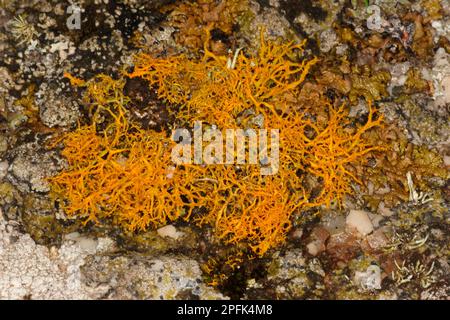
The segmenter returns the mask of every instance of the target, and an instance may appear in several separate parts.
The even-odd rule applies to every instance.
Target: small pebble
[[[184,233],[177,231],[177,229],[172,225],[167,225],[163,227],[158,229],[157,232],[161,237],[168,237],[173,239],[176,240],[183,236],[184,234]]]
[[[360,235],[365,236],[369,234],[373,231],[373,226],[371,221],[367,212],[360,210],[350,210],[350,212],[346,219],[346,224],[347,228],[357,230]]]

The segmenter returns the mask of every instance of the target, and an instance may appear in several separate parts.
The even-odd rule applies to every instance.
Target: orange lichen
[[[239,52],[234,63],[225,56],[215,56],[205,44],[203,58],[194,61],[183,55],[159,59],[143,53],[136,56],[134,71],[128,75],[148,80],[152,89],[157,89],[158,97],[180,107],[176,119],[190,128],[195,120],[217,125],[219,129],[239,128],[266,129],[278,129],[280,143],[279,166],[276,174],[263,176],[260,171],[263,163],[236,165],[225,164],[177,166],[171,163],[170,153],[173,142],[163,133],[142,130],[139,126],[128,122],[127,111],[128,98],[123,94],[124,81],[101,75],[87,82],[84,100],[92,110],[93,124],[78,129],[65,137],[63,155],[69,162],[68,170],[51,179],[56,191],[64,195],[68,201],[66,211],[94,221],[106,218],[132,230],[143,230],[156,227],[181,217],[196,224],[213,226],[216,237],[228,244],[243,244],[259,257],[285,240],[294,216],[303,209],[330,204],[334,200],[342,204],[343,197],[351,192],[351,184],[360,182],[353,167],[363,164],[368,154],[382,148],[371,146],[364,138],[366,132],[381,125],[382,119],[369,102],[368,118],[365,124],[355,125],[348,119],[345,107],[335,107],[328,103],[322,106],[327,112],[313,108],[299,108],[296,104],[300,86],[317,59],[301,60],[295,57],[301,52],[304,44],[265,42],[262,32],[258,55],[252,56]]]
[[[383,117],[378,114],[369,100],[368,107],[368,118],[365,124],[355,126],[349,116],[344,104],[337,108],[328,103],[323,105],[323,109],[328,111],[328,115],[325,119],[315,115],[313,110],[298,111],[294,110],[280,116],[266,116],[268,127],[280,129],[280,162],[279,175],[283,177],[284,183],[289,183],[291,192],[295,190],[299,193],[298,197],[303,199],[302,207],[314,207],[324,205],[329,206],[334,202],[341,206],[345,195],[351,194],[351,183],[361,184],[354,169],[365,163],[369,155],[374,151],[383,151],[383,146],[379,145],[375,146],[366,141],[366,134],[373,128],[382,126]],[[314,186],[309,186],[311,179],[315,181]],[[322,116],[324,110],[319,110],[318,115]]]
[[[189,122],[198,120],[217,125],[221,128],[235,128],[238,115],[245,110],[253,109],[258,113],[262,111],[268,111],[277,112],[276,108],[282,108],[298,86],[303,82],[309,70],[318,60],[314,58],[310,60],[293,61],[287,57],[303,53],[304,42],[300,44],[288,43],[272,43],[264,40],[264,32],[261,30],[261,41],[257,56],[247,57],[241,50],[238,54],[235,65],[231,66],[228,56],[217,56],[204,47],[205,54],[200,61],[192,61],[183,55],[160,59],[144,53],[138,54],[135,58],[135,64],[134,71],[127,76],[132,77],[140,77],[149,81],[150,86],[157,88],[159,98],[164,99],[171,103],[180,104],[182,107],[177,117],[182,118]]]
[[[73,76],[69,73],[68,72],[64,72],[63,76],[69,80],[72,86],[83,86],[85,85],[85,81],[81,79],[77,78]]]
[[[144,131],[133,124],[129,124],[125,116],[126,110],[123,104],[125,98],[118,88],[122,88],[120,82],[102,75],[97,80],[89,83],[85,97],[93,102],[98,112],[101,108],[109,113],[113,120],[103,131],[99,132],[95,118],[91,125],[80,127],[63,138],[64,149],[61,154],[67,159],[69,169],[50,179],[56,193],[63,194],[68,203],[63,207],[68,215],[77,215],[85,218],[86,223],[90,221],[97,222],[105,218],[110,218],[116,223],[124,226],[131,230],[143,230],[163,225],[169,221],[177,219],[182,213],[183,201],[179,190],[183,187],[182,171],[174,171],[171,162],[171,148],[174,144],[162,133]]]
[[[326,124],[308,124],[313,131],[313,138],[302,137],[305,141],[305,152],[303,162],[307,164],[307,171],[322,181],[322,189],[320,193],[314,200],[315,203],[326,204],[328,207],[334,199],[340,204],[344,195],[351,193],[351,182],[362,184],[350,167],[362,164],[366,159],[368,154],[376,150],[383,150],[383,146],[373,146],[364,140],[363,134],[372,128],[381,126],[382,120],[382,116],[378,114],[375,120],[375,112],[369,100],[369,109],[367,122],[359,128],[352,128],[352,121],[348,118],[343,105],[337,109],[328,106],[330,115]]]
[[[283,242],[287,233],[291,226],[291,217],[295,210],[301,206],[302,202],[297,193],[289,191],[289,185],[283,181],[283,176],[261,176],[259,170],[250,166],[245,166],[238,171],[234,166],[216,165],[218,166],[207,167],[203,178],[197,180],[190,187],[190,194],[196,206],[207,208],[206,212],[202,214],[191,214],[189,219],[199,225],[214,225],[216,237],[228,244],[246,243],[257,255],[262,255],[269,249]]]

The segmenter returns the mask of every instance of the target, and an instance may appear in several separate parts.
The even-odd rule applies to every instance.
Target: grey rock
[[[311,284],[307,275],[308,269],[305,257],[304,259],[301,249],[294,249],[289,251],[283,256],[278,257],[275,261],[278,265],[276,272],[270,275],[268,278],[274,285],[277,296],[281,299],[289,299],[302,298],[308,288]]]
[[[57,91],[44,84],[36,94],[37,97],[36,102],[39,108],[39,113],[41,121],[47,126],[52,128],[57,126],[64,127],[68,127],[74,125],[78,119],[80,115],[77,103],[61,94],[58,94]]]
[[[8,177],[14,185],[16,185],[20,191],[25,192],[33,191],[36,192],[48,192],[50,189],[49,183],[45,179],[57,173],[62,168],[64,164],[63,160],[59,157],[55,151],[48,151],[35,143],[29,143],[20,146],[14,150],[14,157],[9,168]]]
[[[103,298],[112,299],[223,299],[226,297],[202,283],[202,273],[198,264],[196,261],[184,256],[173,256],[169,255],[150,258],[135,254],[137,255],[117,256],[91,256],[87,259],[87,263],[82,268],[83,280],[86,284],[90,285],[93,289],[102,284],[108,287],[108,294]]]

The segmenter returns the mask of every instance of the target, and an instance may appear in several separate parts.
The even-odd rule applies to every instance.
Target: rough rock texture
[[[268,277],[269,280],[275,284],[275,289],[276,293],[280,298],[289,299],[302,298],[311,285],[311,283],[307,275],[307,267],[305,258],[303,256],[302,251],[297,249],[298,250],[292,250],[281,256],[276,260],[277,268],[275,272]]]
[[[372,232],[373,230],[373,226],[368,215],[365,211],[359,210],[350,210],[350,212],[347,217],[346,220],[347,227],[351,229],[355,229],[358,233],[364,236]]]
[[[11,155],[12,159],[9,169],[9,178],[16,183],[19,189],[24,192],[34,191],[35,192],[48,192],[50,189],[49,185],[45,178],[51,176],[63,168],[64,161],[60,158],[56,152],[46,152],[42,146],[36,143],[28,143],[16,148]]]
[[[323,95],[338,103],[345,102],[355,123],[363,123],[367,113],[364,98],[372,98],[385,119],[387,139],[395,142],[393,153],[383,162],[370,159],[368,166],[375,170],[392,163],[412,172],[417,194],[433,200],[423,203],[409,199],[405,172],[378,174],[380,185],[365,181],[354,185],[355,194],[348,197],[342,207],[320,208],[313,212],[299,212],[286,243],[271,251],[262,259],[233,259],[234,247],[225,248],[212,239],[210,231],[174,222],[173,226],[138,234],[128,234],[108,226],[82,225],[81,221],[68,218],[50,195],[46,179],[65,167],[58,149],[45,148],[50,138],[89,120],[89,104],[82,104],[81,89],[74,88],[62,74],[68,72],[85,81],[101,73],[117,78],[124,68],[130,67],[132,55],[144,49],[161,58],[184,52],[188,57],[197,55],[176,41],[177,27],[167,22],[173,7],[164,12],[163,7],[182,2],[169,0],[77,1],[83,10],[80,30],[68,30],[66,26],[68,2],[31,0],[27,1],[0,1],[0,207],[0,299],[223,299],[230,291],[237,297],[253,299],[448,299],[450,290],[448,254],[450,186],[445,173],[450,167],[450,3],[444,0],[378,0],[368,1],[250,0],[247,10],[230,34],[214,31],[225,52],[240,49],[250,55],[260,45],[259,30],[262,25],[269,40],[307,40],[305,53],[308,57],[317,56],[320,61],[310,72],[301,90],[314,109]],[[164,102],[154,109],[139,105],[129,109],[140,119],[164,119],[158,110],[166,110]],[[209,275],[201,271],[209,259],[220,261],[222,273]],[[207,286],[209,276],[226,277],[229,281],[216,291]],[[31,38],[11,26],[17,17],[22,17]],[[351,210],[366,213],[364,219],[345,219]],[[389,195],[403,192],[402,198],[394,203]],[[445,171],[435,177],[433,170]]]
[[[37,97],[36,102],[39,107],[40,118],[43,124],[51,128],[56,126],[67,127],[75,124],[80,115],[79,109],[77,103],[61,94],[58,90],[53,90],[44,84],[36,94]]]
[[[196,261],[183,256],[169,256],[149,257],[137,255],[131,255],[123,256],[114,254],[114,242],[109,238],[103,238],[93,239],[84,237],[77,233],[67,235],[60,248],[53,247],[49,248],[35,243],[28,234],[22,234],[17,223],[4,221],[3,214],[0,209],[0,299],[176,299],[226,299],[223,295],[202,283],[202,273]]]
[[[379,267],[375,265],[371,266],[369,266],[364,272],[356,271],[354,279],[355,283],[360,286],[364,290],[372,290],[381,289],[381,271]]]
[[[446,53],[443,48],[439,48],[436,53],[434,57],[433,66],[431,76],[435,90],[433,98],[437,107],[444,107],[445,105],[450,103],[450,54]]]
[[[28,234],[20,234],[17,224],[13,222],[9,223],[4,220],[0,210],[0,299],[99,299],[104,292],[101,287],[93,289],[82,283],[80,266],[84,264],[84,260],[89,251],[78,243],[73,241],[67,241],[59,248],[53,247],[49,249],[41,245],[36,245]],[[104,238],[98,240],[94,250],[99,252],[111,244],[111,240]]]
[[[202,273],[197,262],[187,257],[181,256],[161,256],[153,258],[142,256],[113,256],[90,256],[83,267],[83,274],[84,282],[93,288],[100,286],[107,286],[107,290],[103,298],[114,299],[224,299],[225,297],[211,288],[202,283]]]

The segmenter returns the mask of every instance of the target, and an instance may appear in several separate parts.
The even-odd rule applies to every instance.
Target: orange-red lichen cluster
[[[145,53],[137,54],[134,71],[128,76],[142,78],[148,80],[151,86],[158,89],[158,97],[172,103],[179,104],[183,107],[177,116],[190,122],[199,120],[214,124],[222,128],[231,128],[242,127],[242,123],[237,123],[240,114],[247,109],[255,113],[286,111],[289,101],[294,99],[293,94],[295,90],[304,80],[311,66],[317,62],[316,58],[298,62],[288,58],[302,53],[305,42],[300,44],[288,43],[277,43],[265,41],[261,32],[261,44],[257,55],[253,57],[247,57],[242,51],[238,51],[236,57],[216,56],[205,45],[203,58],[199,61],[190,60],[184,55],[159,59]]]
[[[95,110],[94,119],[91,125],[81,127],[63,137],[64,148],[62,154],[68,162],[69,169],[50,179],[56,192],[64,195],[67,200],[65,210],[67,214],[81,216],[87,221],[99,222],[107,218],[112,219],[114,223],[125,226],[131,230],[143,230],[160,226],[180,217],[183,202],[180,193],[183,187],[183,174],[170,166],[171,149],[174,144],[162,133],[145,131],[135,125],[129,123],[126,117],[127,100],[122,93],[124,83],[102,75],[88,82],[85,98]],[[105,129],[98,130],[100,119],[108,116],[112,119]]]
[[[260,256],[285,240],[295,214],[304,209],[343,201],[343,197],[351,192],[351,182],[359,182],[353,167],[364,163],[369,153],[380,148],[369,145],[364,138],[364,132],[381,125],[382,120],[370,103],[367,122],[361,125],[353,125],[344,106],[323,105],[327,113],[297,107],[298,88],[317,59],[298,61],[304,44],[269,42],[262,37],[257,56],[248,56],[242,51],[237,54],[234,62],[228,57],[214,55],[205,45],[203,58],[197,61],[181,56],[158,58],[142,53],[135,58],[135,69],[128,77],[138,77],[148,80],[150,87],[157,89],[159,98],[180,106],[175,118],[189,127],[197,120],[224,129],[234,128],[279,129],[280,149],[278,174],[262,176],[260,172],[261,165],[230,165],[225,164],[176,166],[171,162],[170,151],[173,143],[166,134],[146,131],[127,121],[127,98],[123,94],[123,82],[103,75],[83,84],[72,77],[72,83],[86,85],[86,100],[95,110],[92,125],[79,128],[65,137],[63,154],[68,160],[69,168],[52,179],[55,189],[68,199],[66,211],[96,221],[106,218],[131,229],[144,230],[149,227],[156,227],[181,217],[196,224],[213,226],[217,237],[229,244],[246,244],[256,254]],[[100,118],[110,124],[101,130],[98,122]]]

